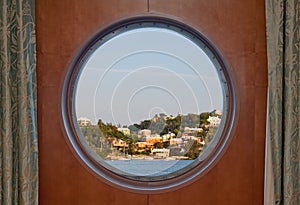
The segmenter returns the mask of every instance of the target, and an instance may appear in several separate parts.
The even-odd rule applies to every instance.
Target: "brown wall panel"
[[[61,84],[72,56],[89,37],[102,26],[118,18],[136,13],[146,12],[146,1],[142,0],[119,1],[115,0],[106,1],[92,0],[87,1],[71,0],[36,0],[36,7],[37,37],[37,64],[38,86],[38,105],[39,149],[40,191],[39,201],[41,205],[63,205],[70,204],[74,205],[93,204],[117,205],[125,203],[135,205],[147,204],[147,195],[137,195],[115,189],[105,184],[99,180],[80,164],[78,159],[71,152],[66,142],[61,124],[61,117],[59,109],[61,90]]]
[[[36,0],[37,44],[38,105],[40,190],[40,204],[50,205],[71,204],[96,204],[117,205],[124,204],[177,205],[181,204],[234,205],[256,205],[263,204],[263,187],[264,147],[266,100],[267,74],[264,8],[264,1],[252,0],[237,1],[233,0],[149,0],[149,8],[146,0],[125,0],[121,1],[113,0],[91,0],[87,1],[71,0]],[[71,151],[66,142],[59,109],[62,81],[65,75],[72,56],[74,56],[82,44],[96,31],[119,18],[123,18],[127,16],[147,14],[148,9],[150,15],[160,15],[174,17],[196,28],[211,40],[220,51],[228,65],[235,84],[237,95],[237,119],[232,141],[227,151],[218,163],[206,175],[187,186],[176,191],[151,195],[130,193],[116,189],[104,183],[96,177],[83,166]]]
[[[263,192],[264,154],[265,124],[267,73],[265,31],[264,1],[252,0],[241,1],[227,0],[222,1],[216,0],[208,1],[186,0],[168,0],[164,1],[154,0],[150,0],[150,12],[157,13],[173,16],[197,28],[207,37],[211,40],[220,51],[228,64],[235,84],[237,95],[237,117],[236,128],[233,140],[228,150],[216,166],[206,175],[188,187],[179,191],[181,193],[174,199],[172,193],[154,195],[150,197],[150,201],[154,204],[184,204],[177,201],[200,202],[196,204],[250,204],[263,204]],[[212,180],[213,186],[207,186],[208,180]]]

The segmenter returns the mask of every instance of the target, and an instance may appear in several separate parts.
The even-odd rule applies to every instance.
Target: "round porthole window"
[[[230,138],[230,131],[233,123],[235,99],[234,92],[229,73],[219,53],[205,37],[194,29],[180,22],[164,18],[152,17],[137,17],[121,21],[106,28],[95,35],[82,49],[74,60],[65,79],[62,96],[62,115],[68,138],[73,150],[88,167],[105,181],[130,190],[145,191],[165,190],[179,186],[201,175],[213,165],[219,157]]]

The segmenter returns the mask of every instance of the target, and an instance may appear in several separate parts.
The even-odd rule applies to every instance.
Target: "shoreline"
[[[193,160],[188,157],[184,156],[180,156],[162,157],[153,156],[143,155],[129,155],[127,156],[109,156],[105,157],[105,160],[117,160],[121,161],[132,160],[167,160],[165,161],[174,160]]]

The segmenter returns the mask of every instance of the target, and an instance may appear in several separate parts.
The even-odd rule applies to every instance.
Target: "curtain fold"
[[[266,0],[267,37],[268,64],[269,80],[269,110],[268,114],[270,143],[272,155],[272,163],[274,184],[275,204],[290,205],[296,205],[300,204],[300,129],[300,45],[300,0]]]
[[[0,80],[0,204],[5,205],[29,205],[38,204],[38,155],[36,109],[36,60],[35,51],[36,47],[35,36],[35,25],[34,0],[2,0],[0,3],[0,64],[1,71]]]

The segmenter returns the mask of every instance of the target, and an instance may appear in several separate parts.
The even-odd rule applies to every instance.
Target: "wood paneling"
[[[39,170],[40,190],[39,201],[41,205],[82,205],[89,204],[118,205],[123,204],[140,205],[147,204],[147,195],[138,195],[113,188],[103,183],[87,170],[72,153],[67,144],[64,135],[61,123],[61,115],[59,111],[61,88],[61,84],[72,56],[76,53],[82,44],[95,32],[105,25],[118,18],[137,13],[145,12],[147,3],[143,0],[130,0],[121,1],[113,0],[107,1],[91,0],[87,1],[71,0],[36,0],[36,7],[37,37],[37,64],[38,86],[38,110],[39,142]]]
[[[237,1],[233,0],[149,0],[149,9],[146,0],[125,0],[121,1],[113,0],[91,0],[87,1],[71,0],[36,0],[37,44],[38,105],[39,147],[40,193],[40,205],[91,204],[119,205],[124,204],[177,205],[181,204],[234,205],[256,205],[263,204],[264,139],[265,133],[265,125],[267,74],[264,8],[264,1],[252,0]],[[102,27],[120,18],[133,15],[147,13],[148,8],[150,14],[158,14],[176,18],[196,28],[209,38],[221,52],[229,67],[237,91],[237,116],[233,139],[228,149],[217,165],[203,177],[188,186],[173,192],[149,195],[132,193],[116,189],[104,183],[97,178],[82,165],[72,152],[65,140],[63,127],[61,123],[60,104],[61,85],[71,59],[76,53],[82,44],[94,33]]]
[[[237,117],[236,128],[233,140],[228,150],[216,166],[204,177],[187,187],[176,192],[176,194],[170,193],[154,195],[150,197],[150,204],[162,205],[167,204],[226,204],[230,205],[235,204],[252,205],[263,204],[263,192],[264,154],[265,124],[267,73],[264,8],[264,2],[256,0],[237,1],[231,0],[225,0],[221,1],[215,0],[209,1],[187,0],[150,0],[150,12],[159,13],[176,17],[199,30],[210,39],[221,52],[228,65],[235,84],[237,95]]]

